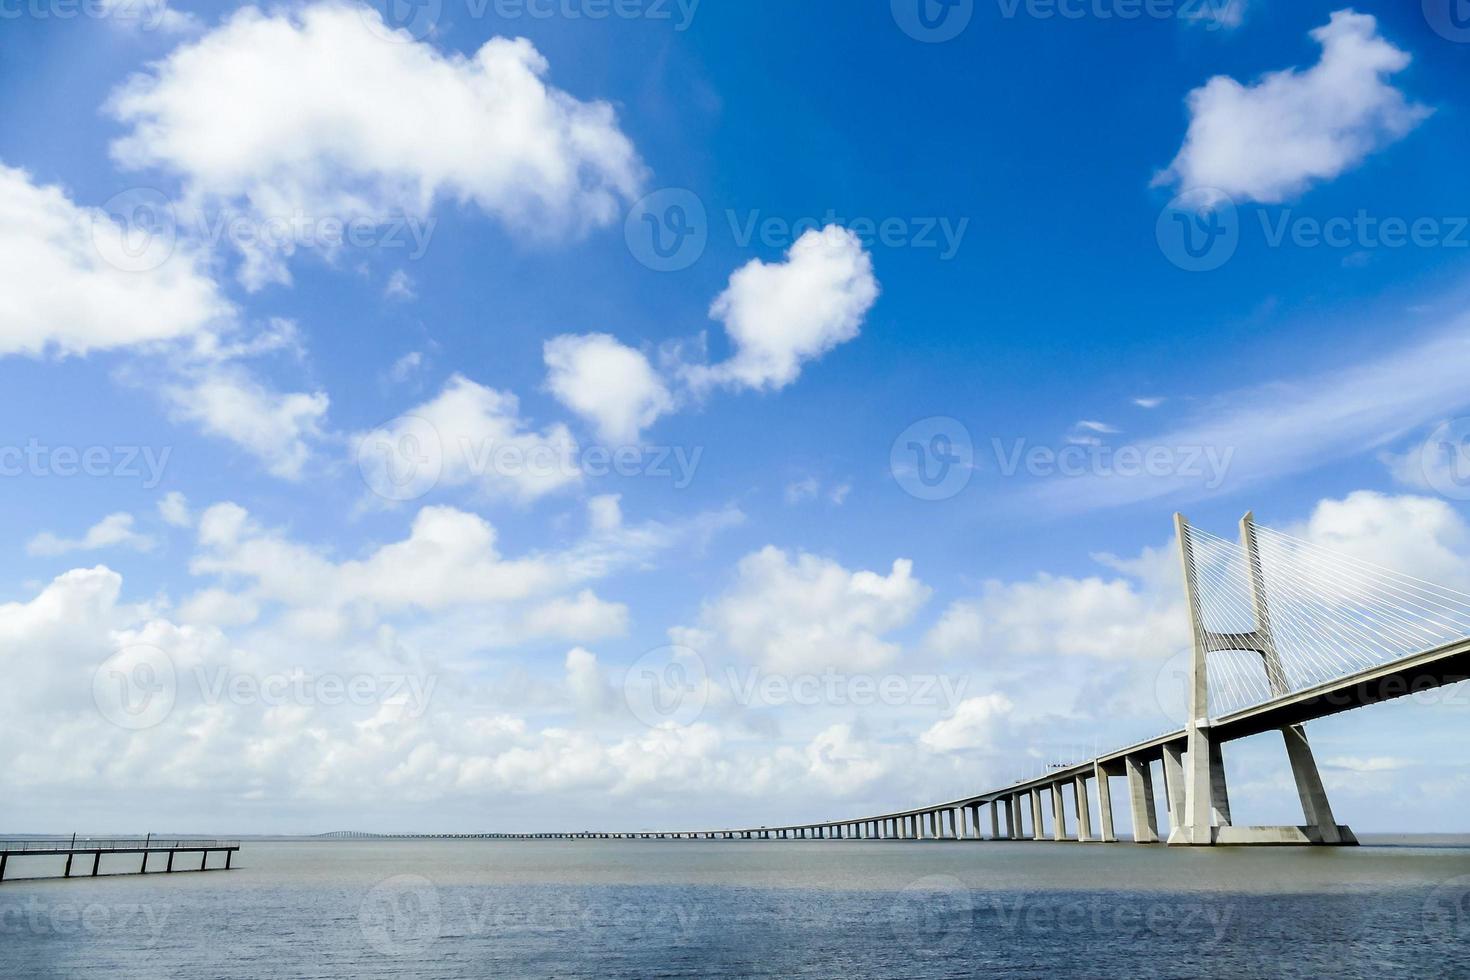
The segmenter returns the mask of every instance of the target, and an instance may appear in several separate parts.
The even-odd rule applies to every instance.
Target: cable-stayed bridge
[[[954,800],[837,821],[708,830],[445,835],[497,839],[978,839],[1116,841],[1112,803],[1113,779],[1124,779],[1133,841],[1185,845],[1242,844],[1356,844],[1354,834],[1335,819],[1304,726],[1307,721],[1470,679],[1470,596],[1258,524],[1249,513],[1240,521],[1238,541],[1197,530],[1176,514],[1176,534],[1192,638],[1186,713],[1177,730],[1004,786]],[[1279,731],[1303,813],[1301,825],[1240,827],[1232,822],[1222,749],[1226,743]],[[1160,834],[1153,767],[1161,762],[1168,828]],[[1071,796],[1072,828],[1064,801]]]
[[[1134,842],[1160,841],[1152,765],[1161,760],[1170,844],[1355,844],[1353,832],[1336,822],[1303,726],[1308,721],[1470,678],[1470,596],[1255,523],[1247,513],[1235,542],[1192,527],[1176,514],[1176,532],[1192,637],[1186,716],[1180,729],[1007,786],[946,802],[836,822],[686,833],[669,836],[752,839],[829,838],[984,838],[1046,840],[1115,841],[1111,779],[1125,779]],[[1228,742],[1273,731],[1280,731],[1304,816],[1299,826],[1244,827],[1232,823],[1222,749]],[[1068,827],[1064,797],[1071,796],[1076,833]],[[1095,798],[1098,827],[1091,826]]]

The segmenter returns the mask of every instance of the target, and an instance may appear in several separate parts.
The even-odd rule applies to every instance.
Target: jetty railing
[[[0,882],[4,882],[9,861],[13,857],[65,856],[66,860],[62,877],[72,877],[74,859],[79,856],[93,858],[89,876],[99,876],[102,855],[135,854],[142,855],[139,871],[114,873],[149,873],[148,858],[160,854],[167,854],[162,872],[218,870],[231,870],[233,856],[240,848],[239,840],[196,838],[113,837],[95,838],[73,835],[69,837],[44,837],[0,838]],[[185,854],[200,854],[199,867],[175,866],[175,857]],[[209,854],[219,851],[225,855],[224,868],[208,869]]]

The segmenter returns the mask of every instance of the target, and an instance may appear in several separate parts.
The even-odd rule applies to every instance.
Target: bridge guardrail
[[[12,853],[31,851],[40,852],[50,852],[70,850],[83,851],[212,849],[239,848],[240,840],[168,838],[113,838],[55,837],[51,838],[0,838],[0,850]]]

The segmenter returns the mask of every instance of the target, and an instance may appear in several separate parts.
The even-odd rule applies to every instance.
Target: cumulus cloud
[[[548,63],[529,41],[492,38],[470,57],[403,38],[385,44],[381,22],[370,31],[362,20],[379,16],[356,5],[324,1],[296,11],[265,12],[248,6],[207,34],[178,48],[116,91],[108,106],[131,130],[112,145],[114,158],[128,168],[159,168],[182,176],[191,202],[245,215],[257,222],[388,221],[398,216],[424,217],[438,200],[470,204],[521,234],[549,240],[611,223],[640,187],[645,170],[609,103],[581,100],[547,83]],[[244,279],[252,287],[288,278],[281,253],[258,241],[248,247]]]
[[[536,431],[521,415],[517,395],[484,386],[455,373],[436,397],[411,409],[376,432],[358,434],[352,441],[359,450],[369,438],[390,446],[399,446],[408,434],[425,462],[438,470],[437,485],[475,487],[490,496],[530,501],[580,483],[583,477],[577,459],[579,445],[566,426],[558,423]]]
[[[126,29],[140,31],[159,31],[171,34],[185,33],[199,29],[201,23],[193,14],[170,8],[169,0],[101,0],[100,9],[110,22]]]
[[[565,659],[566,681],[573,700],[582,712],[599,713],[610,709],[614,702],[614,695],[595,654],[580,646],[568,651]]]
[[[804,364],[855,338],[880,292],[870,256],[855,233],[834,225],[821,231],[810,230],[794,243],[783,262],[767,264],[757,258],[732,274],[727,287],[713,303],[709,315],[723,324],[734,352],[728,360],[711,366],[700,365],[686,369],[686,377],[697,391],[716,386],[778,391],[797,380]]]
[[[1387,80],[1407,67],[1412,58],[1380,35],[1376,18],[1349,10],[1333,12],[1328,23],[1310,33],[1323,49],[1319,62],[1306,70],[1290,69],[1268,73],[1256,84],[1246,85],[1226,76],[1216,76],[1189,94],[1187,101],[1191,119],[1184,143],[1170,167],[1155,182],[1177,184],[1181,190],[1219,191],[1240,200],[1279,203],[1359,165],[1369,154],[1404,137],[1430,113],[1426,107],[1412,103]]]
[[[674,408],[674,399],[664,381],[643,353],[625,345],[606,334],[560,335],[544,345],[544,357],[548,370],[547,384],[552,394],[566,407],[591,423],[602,440],[611,445],[636,444],[641,438],[642,432],[661,416]]]
[[[109,515],[89,528],[82,537],[75,539],[63,539],[49,532],[42,532],[31,539],[27,546],[28,553],[37,556],[55,556],[77,551],[89,551],[110,548],[124,548],[144,552],[152,550],[157,543],[153,538],[134,529],[134,516],[123,511]]]
[[[1026,582],[987,581],[978,597],[953,602],[925,638],[930,647],[947,654],[969,654],[999,661],[1057,657],[1085,657],[1105,660],[1138,659],[1161,661],[1188,643],[1187,620],[1180,600],[1143,589],[1127,577],[1092,576],[1081,578],[1044,574]]]
[[[137,813],[165,812],[176,799],[203,800],[212,808],[243,793],[285,809],[300,800],[323,830],[343,817],[389,830],[395,818],[382,793],[416,806],[402,829],[412,828],[429,802],[449,829],[513,825],[516,799],[526,798],[526,812],[568,814],[552,827],[754,824],[875,812],[902,802],[950,799],[1015,775],[1001,763],[1025,749],[1073,755],[1091,750],[1066,745],[1067,713],[1056,692],[1123,669],[1133,634],[1119,635],[1114,646],[1076,647],[1070,638],[1114,623],[1108,601],[1071,603],[1072,622],[1032,616],[1033,629],[988,633],[981,658],[1010,636],[1032,650],[1078,649],[1082,657],[1109,661],[1101,672],[1044,652],[1024,658],[1032,670],[944,711],[884,712],[881,731],[853,707],[801,707],[759,740],[713,705],[691,726],[642,727],[623,710],[603,658],[585,646],[555,646],[539,678],[501,694],[483,681],[494,659],[460,656],[431,632],[415,636],[408,623],[422,615],[462,633],[449,608],[429,608],[414,580],[424,576],[436,590],[452,575],[467,582],[452,598],[461,608],[534,607],[544,595],[512,600],[494,565],[533,559],[559,571],[549,596],[576,600],[578,576],[631,561],[632,535],[608,500],[588,520],[588,538],[560,552],[501,556],[473,516],[429,508],[407,537],[345,560],[262,527],[241,508],[219,504],[201,513],[195,574],[214,580],[173,610],[164,596],[137,606],[123,601],[123,577],[104,567],[68,571],[21,601],[0,605],[0,667],[13,682],[0,688],[0,736],[17,747],[0,778],[6,791],[43,787],[60,800],[71,785],[135,803]],[[846,650],[866,632],[884,644],[920,586],[896,566],[890,575],[846,571],[830,561],[779,555],[750,580],[783,584],[791,607],[773,614],[750,605],[701,623],[714,633],[749,618],[746,649],[769,649],[749,637],[809,632],[800,642]],[[1354,496],[1320,504],[1297,529],[1344,547],[1376,549],[1396,535],[1463,554],[1463,529],[1415,499]],[[152,650],[166,657],[176,676],[171,708],[155,727],[125,732],[100,711],[93,678],[126,683],[138,659],[109,660],[118,650]],[[376,688],[366,703],[266,702],[229,696],[226,682],[325,676],[414,679],[410,690]],[[1127,560],[1099,556],[1146,607],[1179,593],[1173,555],[1163,547]],[[1384,775],[1396,764],[1380,749],[1343,743],[1330,765]],[[1104,719],[1099,702],[1078,698],[1074,731],[1092,733],[1138,724],[1138,716]],[[304,639],[295,629],[298,614],[312,608],[343,612],[343,632]],[[1078,581],[1051,575],[1020,584],[1047,585],[1065,602]],[[1127,679],[1149,698],[1154,665]],[[859,606],[855,624],[832,611]],[[1139,736],[1161,727],[1151,716]],[[1438,551],[1421,549],[1432,566]]]
[[[38,185],[25,171],[0,165],[0,329],[0,354],[68,355],[202,338],[236,313],[211,279],[205,259],[186,244],[152,236],[129,221],[117,222],[103,210],[77,205],[59,187]],[[133,203],[139,208],[153,206],[142,198]]]
[[[805,553],[794,556],[770,546],[739,561],[735,586],[701,610],[700,630],[735,654],[775,672],[806,672],[829,668],[859,671],[881,667],[895,660],[900,648],[887,635],[910,622],[929,597],[932,590],[913,576],[912,562],[897,559],[887,575],[871,571],[851,571],[834,561]]]
[[[203,431],[230,441],[257,457],[273,475],[292,480],[300,478],[312,452],[312,444],[323,436],[322,426],[330,403],[326,393],[277,392],[238,364],[212,362],[202,367],[184,368],[179,379],[163,385],[162,393],[174,418],[198,424]]]
[[[967,699],[959,704],[951,716],[935,723],[920,736],[920,742],[932,750],[941,752],[994,750],[997,733],[1015,707],[1004,694],[996,693]]]
[[[175,527],[188,527],[193,524],[186,496],[179,491],[170,491],[158,502],[158,513],[165,523]]]
[[[1336,552],[1443,586],[1470,592],[1470,524],[1443,499],[1409,495],[1394,496],[1366,490],[1355,492],[1339,500],[1321,500],[1307,519],[1282,530]]]
[[[627,607],[599,598],[588,584],[624,569],[649,563],[659,555],[730,521],[729,514],[704,515],[682,524],[627,524],[594,501],[590,506],[587,534],[561,548],[508,556],[501,551],[499,529],[480,516],[450,507],[423,507],[416,515],[406,538],[380,545],[357,558],[337,561],[325,550],[258,523],[242,506],[226,502],[205,509],[198,521],[199,550],[189,566],[196,575],[218,576],[230,584],[233,593],[258,606],[274,603],[302,633],[332,636],[374,625],[390,617],[410,617],[407,626],[421,636],[434,635],[445,649],[507,644],[532,638],[586,642],[624,633],[628,623]],[[216,597],[210,597],[211,608],[224,606]]]

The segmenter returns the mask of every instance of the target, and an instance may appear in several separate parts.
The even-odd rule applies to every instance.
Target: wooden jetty
[[[140,838],[87,838],[74,835],[70,837],[44,837],[0,839],[0,883],[5,880],[8,866],[12,858],[48,857],[66,856],[63,878],[73,877],[73,865],[76,858],[91,858],[90,877],[98,877],[102,855],[140,854],[140,864],[137,872],[112,872],[108,874],[138,874],[231,869],[233,856],[240,848],[239,840],[154,838],[150,835]],[[223,868],[210,869],[207,865],[210,853],[223,852],[226,859]],[[167,855],[162,867],[149,871],[149,859],[156,855]],[[176,856],[200,854],[197,867],[190,861],[176,861]]]

